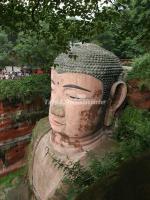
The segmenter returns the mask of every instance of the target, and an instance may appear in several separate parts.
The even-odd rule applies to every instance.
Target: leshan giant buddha
[[[56,58],[54,67],[51,72],[51,84],[52,88],[49,115],[49,123],[50,121],[49,131],[41,130],[42,134],[34,141],[32,156],[30,167],[29,169],[30,183],[34,193],[34,199],[40,200],[57,199],[56,190],[61,187],[64,176],[63,171],[54,166],[53,159],[50,155],[55,155],[55,157],[65,163],[69,160],[73,162],[86,160],[87,152],[90,151],[101,153],[103,150],[103,144],[110,140],[110,130],[109,128],[116,112],[122,104],[126,96],[127,89],[125,83],[119,79],[122,69],[118,58],[110,52],[94,44],[87,43],[83,44],[77,44],[71,48],[70,52],[61,54]]]

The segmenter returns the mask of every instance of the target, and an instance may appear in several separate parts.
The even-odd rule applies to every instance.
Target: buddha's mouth
[[[64,126],[66,124],[61,121],[52,117],[50,117],[50,124],[56,126]]]

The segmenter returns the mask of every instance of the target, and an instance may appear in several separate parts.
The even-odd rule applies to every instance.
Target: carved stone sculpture
[[[87,151],[96,151],[100,154],[103,149],[103,144],[109,140],[110,126],[116,112],[122,104],[126,96],[127,91],[125,82],[119,80],[122,72],[122,68],[118,58],[110,52],[94,44],[86,43],[84,44],[75,44],[68,53],[60,54],[56,59],[51,74],[51,84],[52,88],[49,115],[49,121],[51,126],[48,131],[46,130],[42,130],[43,134],[34,142],[31,164],[29,170],[31,186],[34,192],[36,199],[44,200],[53,199],[56,194],[56,190],[61,187],[64,174],[62,170],[53,165],[53,159],[51,155],[53,155],[64,163],[66,163],[70,160],[73,162],[86,160]]]

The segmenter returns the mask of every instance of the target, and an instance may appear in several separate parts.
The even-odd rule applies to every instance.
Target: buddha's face
[[[103,122],[102,111],[102,107],[105,102],[101,102],[103,94],[103,85],[101,81],[89,75],[78,73],[67,73],[57,74],[56,70],[52,70],[51,77],[51,85],[52,89],[51,94],[51,98],[49,116],[50,123],[53,131],[61,133],[63,135],[71,137],[83,137],[92,134],[96,131],[101,127]]]

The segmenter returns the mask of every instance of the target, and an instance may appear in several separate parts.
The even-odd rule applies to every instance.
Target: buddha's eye
[[[77,93],[77,91],[71,90],[65,90],[65,94],[66,98],[70,99],[71,100],[82,100],[87,99],[87,95],[83,93]]]
[[[82,99],[80,97],[72,96],[68,96],[72,99]]]
[[[70,97],[69,98],[69,99],[74,100],[82,100],[87,99],[87,96],[83,94],[77,94],[75,95],[71,94],[73,95],[70,94],[66,96]]]

